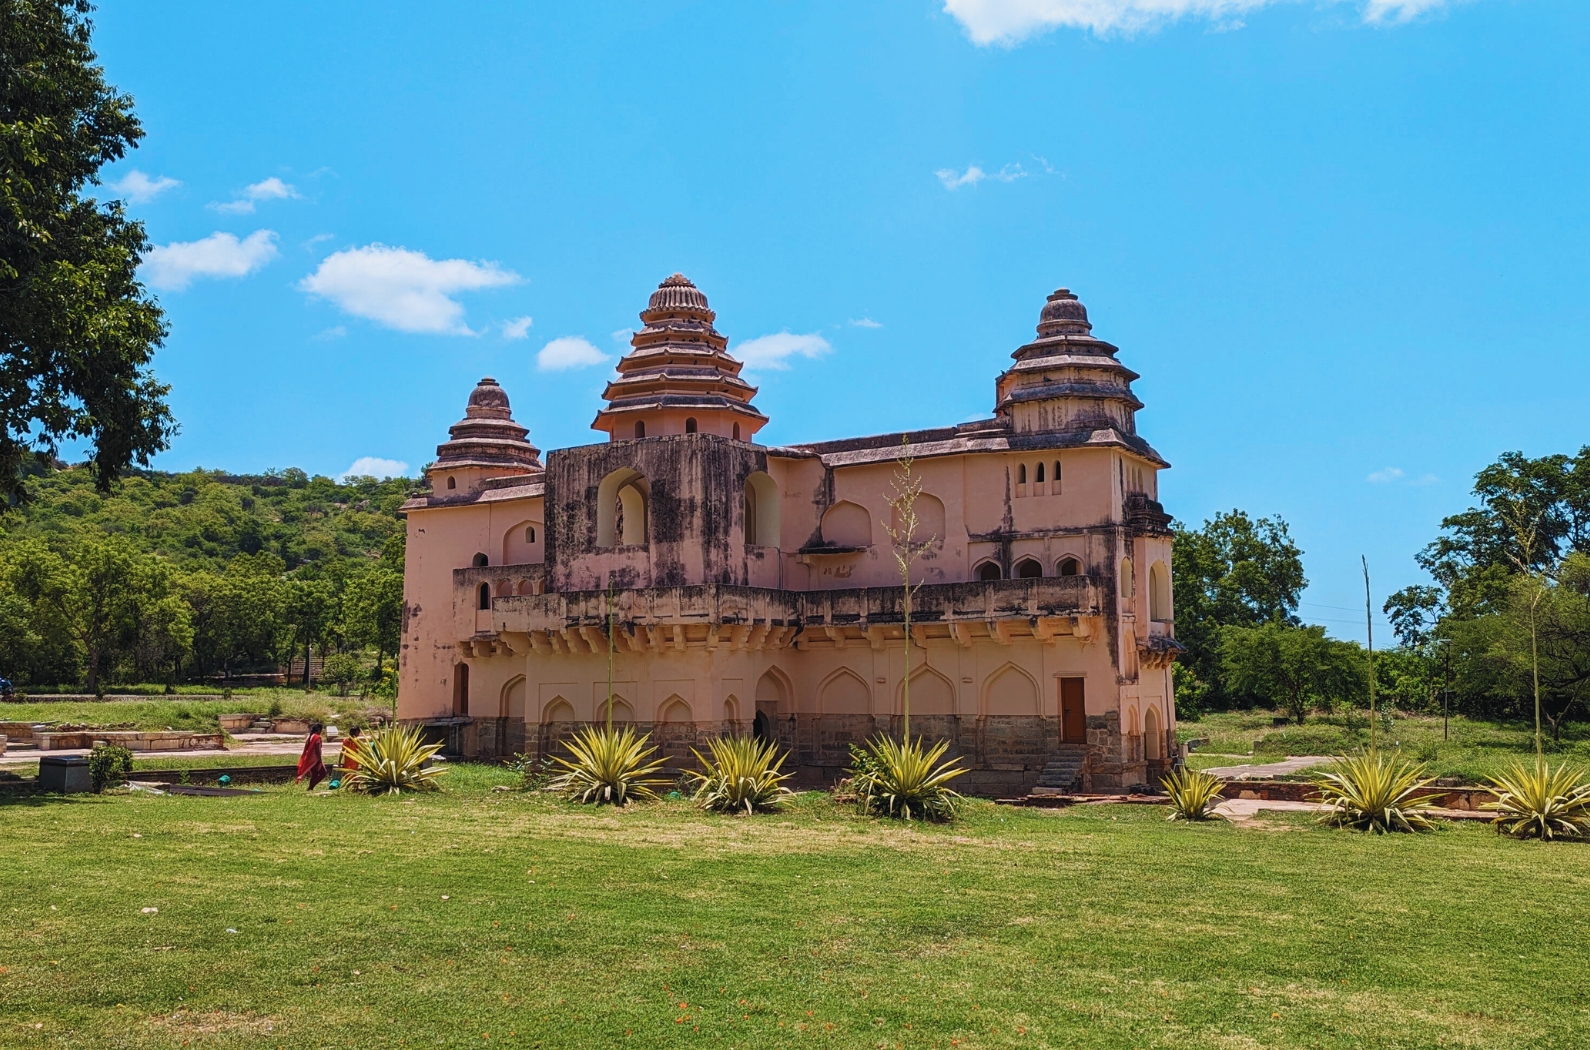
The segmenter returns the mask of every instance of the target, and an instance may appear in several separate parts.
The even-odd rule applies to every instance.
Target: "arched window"
[[[645,477],[633,469],[622,468],[607,475],[599,485],[597,504],[597,545],[604,547],[623,545],[641,545],[646,544],[649,489]]]
[[[1121,562],[1120,581],[1121,596],[1131,598],[1135,593],[1135,582],[1131,558],[1123,558]]]
[[[977,567],[977,577],[979,581],[996,581],[1002,578],[1001,568],[997,562],[991,561],[985,561]]]
[[[446,480],[446,488],[450,490],[456,489],[456,479],[452,476],[448,476]]]
[[[1041,578],[1043,574],[1041,563],[1035,559],[1027,558],[1018,562],[1015,568],[1015,577],[1024,579],[1031,578]]]
[[[1053,494],[1060,494],[1062,482],[1061,463],[1058,459],[1053,462],[1052,485]]]
[[[534,526],[527,526],[525,532],[525,539],[526,543],[532,544],[536,542],[536,530]]]
[[[732,432],[734,440],[741,440],[741,435],[740,426],[738,422],[734,423]]]
[[[634,435],[637,439],[645,437],[645,425],[643,421],[637,420],[634,427]]]
[[[486,567],[489,563],[488,556],[484,553],[478,553],[473,556],[472,563],[472,567]]]
[[[1082,574],[1080,561],[1073,557],[1066,557],[1061,559],[1058,565],[1058,575],[1063,576],[1076,576]]]
[[[1172,621],[1172,593],[1168,570],[1163,562],[1156,562],[1150,567],[1149,582],[1149,590],[1150,620],[1164,622]]]
[[[490,585],[487,583],[480,583],[478,591],[478,609],[483,610],[490,610],[492,597]]]
[[[1025,484],[1027,481],[1027,468],[1025,463],[1019,463],[1017,469],[1017,484]]]
[[[1036,465],[1035,478],[1035,483],[1040,484],[1044,483],[1045,479],[1045,465],[1042,461]]]
[[[695,417],[687,417],[685,421],[685,433],[690,434],[697,433],[698,429]]]
[[[459,715],[469,715],[469,664],[461,662],[454,666],[454,714]]]
[[[768,474],[758,471],[748,476],[744,485],[744,498],[745,518],[744,533],[746,544],[779,547],[779,509],[778,490],[776,484]]]

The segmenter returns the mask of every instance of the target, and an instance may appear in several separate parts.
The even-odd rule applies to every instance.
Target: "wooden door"
[[[1086,727],[1084,693],[1084,678],[1060,678],[1061,742],[1066,743],[1086,743]]]

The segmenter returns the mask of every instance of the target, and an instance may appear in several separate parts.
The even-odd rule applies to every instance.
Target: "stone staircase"
[[[1080,790],[1082,774],[1086,759],[1087,750],[1085,744],[1062,744],[1050,757],[1033,790],[1033,794],[1056,794]]]

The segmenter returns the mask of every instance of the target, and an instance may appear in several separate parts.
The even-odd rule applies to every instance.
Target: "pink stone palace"
[[[1158,781],[1176,747],[1171,665],[1175,658],[1168,517],[1156,499],[1158,471],[1169,465],[1136,431],[1135,373],[1116,360],[1117,347],[1094,337],[1082,302],[1062,288],[1042,306],[1035,340],[1014,350],[1012,367],[995,378],[992,418],[935,429],[784,446],[757,443],[766,422],[701,290],[677,273],[655,290],[592,425],[606,441],[541,454],[512,416],[506,390],[483,378],[427,473],[432,491],[407,502],[407,556],[399,718],[426,725],[465,756],[549,755],[582,723],[604,719],[608,690],[608,587],[612,585],[614,718],[649,731],[675,765],[690,765],[689,749],[718,734],[759,734],[789,749],[799,783],[820,787],[842,777],[850,744],[900,727],[906,644],[911,645],[911,731],[947,740],[972,771],[957,784],[974,793],[1005,795],[1040,789],[1118,790]],[[903,631],[902,587],[889,540],[891,479],[905,440],[921,482],[918,540],[933,539],[915,565],[916,592],[910,642]]]

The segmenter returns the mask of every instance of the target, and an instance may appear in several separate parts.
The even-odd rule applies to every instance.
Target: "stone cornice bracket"
[[[1086,644],[1092,644],[1096,639],[1097,633],[1095,629],[1095,623],[1096,617],[1090,616],[1073,616],[1071,618],[1072,633]]]
[[[973,647],[974,640],[968,625],[964,623],[951,621],[948,626],[951,637],[961,646],[968,649]]]
[[[823,626],[824,633],[833,644],[835,649],[842,650],[846,648],[846,639],[843,627],[830,626]]]
[[[514,656],[522,655],[531,649],[531,636],[526,632],[505,632],[500,633],[500,642],[507,650],[509,655]]]
[[[869,625],[864,628],[864,633],[872,650],[881,651],[885,649],[887,636],[884,627],[875,625]]]
[[[1003,620],[988,620],[986,624],[989,636],[999,644],[1005,646],[1011,646],[1012,640],[1009,631],[1009,621]]]

